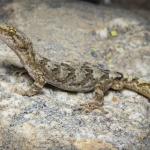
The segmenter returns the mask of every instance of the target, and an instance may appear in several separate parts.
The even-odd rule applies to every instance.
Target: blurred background
[[[148,0],[87,0],[87,1],[99,4],[101,3],[108,4],[117,4],[121,5],[125,7],[135,7],[144,8],[148,8],[146,9],[150,8],[150,1]]]

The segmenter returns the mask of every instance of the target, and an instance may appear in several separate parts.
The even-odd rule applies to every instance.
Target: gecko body
[[[106,92],[111,89],[119,91],[123,89],[128,89],[136,92],[144,96],[150,100],[150,83],[142,82],[138,79],[134,78],[130,80],[124,77],[122,73],[117,72],[104,69],[98,64],[91,64],[87,62],[82,63],[80,62],[73,62],[69,61],[63,62],[53,61],[49,59],[43,57],[39,55],[34,52],[33,45],[30,39],[23,33],[15,28],[11,26],[5,25],[0,25],[0,39],[10,47],[16,54],[19,58],[24,67],[28,72],[30,76],[34,79],[34,82],[28,90],[20,89],[16,89],[16,92],[22,95],[31,96],[36,95],[43,87],[47,83],[52,85],[62,90],[76,92],[86,92],[95,91],[95,96],[94,101],[84,105],[90,109],[94,110],[98,106],[103,106],[103,98]]]

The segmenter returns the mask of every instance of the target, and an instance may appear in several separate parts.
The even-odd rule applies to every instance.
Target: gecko
[[[149,99],[150,99],[150,83],[143,81],[141,82],[138,78],[134,78],[130,79],[124,76],[122,73],[115,71],[105,69],[99,64],[93,64],[86,62],[76,62],[78,61],[73,62],[69,61],[63,62],[57,61],[53,61],[35,53],[33,46],[33,44],[29,38],[22,32],[14,27],[10,25],[2,24],[0,27],[0,40],[2,40],[18,57],[30,76],[32,77],[34,81],[32,85],[27,89],[19,88],[15,88],[15,92],[24,96],[33,96],[39,93],[45,84],[49,84],[59,89],[69,92],[85,92],[83,93],[94,91],[94,96],[92,101],[80,105],[81,110],[85,110],[89,112],[95,109],[101,108],[104,104],[104,97],[106,93],[110,90],[120,91],[124,89],[132,90],[140,94]]]

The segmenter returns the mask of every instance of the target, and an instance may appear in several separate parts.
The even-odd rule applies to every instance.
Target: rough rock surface
[[[147,99],[133,92],[125,90],[121,92],[116,92],[110,91],[105,98],[104,108],[107,112],[107,115],[97,110],[89,114],[74,112],[73,109],[80,104],[91,100],[93,93],[82,94],[84,93],[73,94],[68,92],[61,91],[46,85],[41,94],[31,97],[24,97],[11,92],[11,87],[17,84],[22,85],[26,85],[32,82],[31,78],[27,74],[20,76],[15,73],[18,69],[11,65],[21,66],[16,56],[4,43],[0,42],[0,150],[57,150],[62,149],[66,150],[75,149],[81,150],[116,149],[148,150],[150,146],[150,105]],[[84,1],[66,0],[22,0],[6,1],[0,1],[0,22],[8,22],[13,24],[26,33],[33,41],[36,52],[48,58],[60,60],[60,61],[67,60],[96,62],[101,63],[111,69],[138,76],[150,82],[150,12],[145,10],[127,10],[119,7],[96,5],[91,4]]]

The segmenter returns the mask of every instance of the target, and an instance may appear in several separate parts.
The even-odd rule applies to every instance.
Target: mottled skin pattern
[[[34,53],[32,42],[20,31],[15,28],[11,26],[5,25],[0,25],[0,39],[5,43],[14,51],[29,74],[34,80],[34,82],[31,87],[27,90],[16,88],[14,91],[22,95],[32,96],[38,93],[43,87],[47,83],[52,85],[60,89],[67,91],[80,92],[84,92],[95,91],[95,96],[94,101],[87,104],[83,104],[81,108],[86,109],[84,110],[90,111],[99,107],[103,105],[103,98],[106,92],[111,89],[116,90],[128,89],[136,92],[150,99],[150,83],[142,82],[135,78],[131,80],[125,77],[120,73],[107,70],[103,69],[100,65],[93,65],[87,62],[83,63],[77,62],[56,62],[52,61]]]

